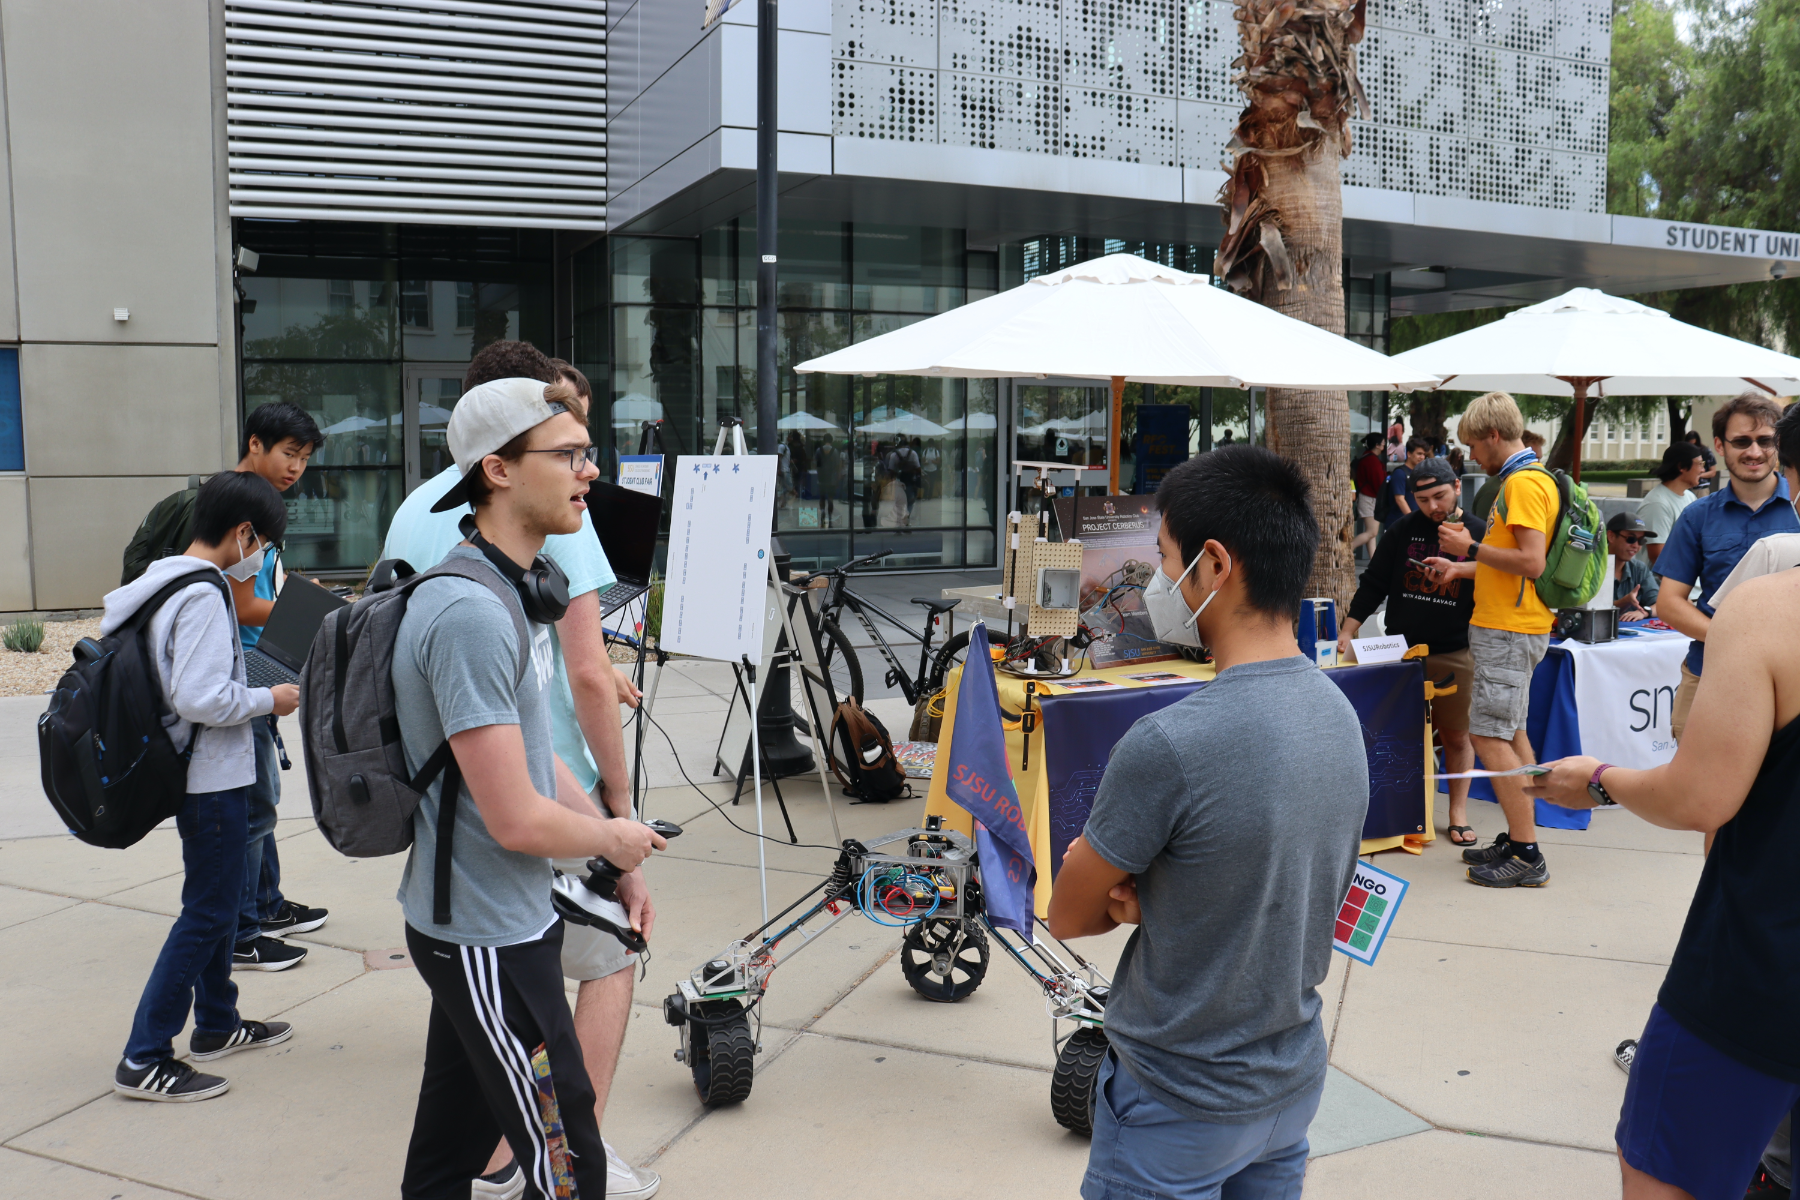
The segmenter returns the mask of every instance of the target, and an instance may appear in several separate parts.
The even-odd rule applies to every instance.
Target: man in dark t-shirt
[[[1218,673],[1205,688],[1137,721],[1113,749],[1083,834],[1072,843],[1056,877],[1048,917],[1057,937],[1097,936],[1124,924],[1138,925],[1121,956],[1105,1018],[1110,1048],[1098,1075],[1085,1198],[1220,1195],[1298,1196],[1305,1171],[1308,1128],[1323,1091],[1327,1054],[1318,989],[1329,967],[1336,913],[1350,882],[1368,804],[1368,772],[1358,717],[1342,693],[1294,643],[1293,628],[1320,537],[1305,482],[1291,462],[1261,447],[1217,449],[1170,470],[1158,489],[1160,572],[1143,594],[1160,641],[1210,647]]]
[[[1406,459],[1388,475],[1389,504],[1384,524],[1385,529],[1392,529],[1401,519],[1412,514],[1413,510],[1409,487],[1411,471],[1427,458],[1428,448],[1422,439],[1415,437],[1406,442]]]
[[[1408,647],[1428,646],[1425,677],[1438,685],[1454,684],[1454,689],[1431,700],[1431,722],[1443,742],[1445,771],[1454,774],[1473,769],[1474,752],[1470,737],[1470,702],[1474,665],[1468,645],[1468,627],[1473,608],[1473,581],[1465,579],[1435,580],[1419,563],[1441,553],[1437,528],[1446,521],[1462,520],[1477,542],[1486,534],[1486,522],[1458,509],[1461,481],[1443,458],[1424,459],[1409,475],[1415,511],[1394,525],[1380,543],[1363,575],[1340,628],[1339,653],[1348,655],[1363,623],[1386,601],[1385,632],[1405,636]],[[1478,839],[1467,821],[1468,779],[1449,781],[1448,837],[1455,846],[1473,846]]]

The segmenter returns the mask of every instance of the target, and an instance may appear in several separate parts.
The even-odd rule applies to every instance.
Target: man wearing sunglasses
[[[1656,531],[1648,529],[1639,516],[1621,511],[1607,522],[1608,550],[1613,560],[1613,598],[1622,620],[1637,620],[1653,615],[1659,592],[1659,584],[1649,565],[1638,554],[1646,541],[1657,536]]]
[[[1800,532],[1800,526],[1785,479],[1779,471],[1776,426],[1782,414],[1777,402],[1754,390],[1734,397],[1712,415],[1714,446],[1730,478],[1727,486],[1688,506],[1676,523],[1652,570],[1663,580],[1659,617],[1692,639],[1671,715],[1671,729],[1678,740],[1686,725],[1703,668],[1705,642],[1714,610],[1709,600],[1740,560],[1758,540],[1773,534]],[[1701,583],[1700,599],[1689,598],[1694,582]]]

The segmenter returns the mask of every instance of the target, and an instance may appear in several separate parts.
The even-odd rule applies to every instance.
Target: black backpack
[[[909,793],[907,778],[896,757],[890,735],[878,717],[866,710],[852,697],[847,697],[836,709],[827,741],[828,761],[847,792],[863,802],[884,803]]]
[[[190,476],[187,488],[169,495],[155,505],[144,518],[124,552],[120,586],[127,585],[141,576],[151,563],[163,558],[183,554],[192,540],[191,531],[200,480],[199,476]]]
[[[37,723],[41,776],[45,794],[71,833],[86,844],[109,848],[129,848],[163,821],[177,814],[185,800],[189,755],[200,727],[195,726],[186,746],[178,752],[163,722],[169,711],[145,632],[152,617],[168,598],[198,581],[216,584],[229,612],[232,600],[218,571],[199,569],[172,580],[146,601],[118,631],[99,640],[83,639],[75,648],[74,660]]]
[[[417,573],[403,560],[384,560],[376,565],[362,599],[327,614],[316,636],[301,676],[300,724],[313,811],[318,828],[333,848],[350,857],[375,857],[408,851],[414,840],[414,814],[431,784],[442,776],[434,869],[434,923],[449,923],[454,823],[463,780],[448,741],[441,743],[415,773],[407,769],[392,681],[393,648],[412,593],[430,579],[458,577],[486,586],[507,607],[519,643],[515,688],[522,683],[531,661],[531,637],[517,591],[484,564],[451,557],[428,572]]]

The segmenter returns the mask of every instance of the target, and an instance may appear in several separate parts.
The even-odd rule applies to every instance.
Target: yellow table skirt
[[[1005,734],[1007,757],[1032,843],[1037,872],[1035,903],[1038,916],[1047,916],[1051,887],[1049,818],[1045,744],[1041,715],[1033,704],[1037,728],[1028,736],[1010,722]],[[961,669],[957,668],[947,677],[942,734],[924,810],[925,816],[941,816],[947,826],[973,836],[971,814],[948,799],[945,786]],[[1216,673],[1213,665],[1179,660],[1085,670],[1075,680],[1098,678],[1129,688],[1156,686],[1130,680],[1123,677],[1155,671],[1182,675],[1197,680],[1211,680]],[[1425,773],[1423,834],[1362,840],[1360,853],[1368,854],[1390,849],[1403,849],[1416,853],[1435,836],[1433,827],[1431,734],[1429,724],[1422,730]],[[1024,712],[1027,680],[1002,672],[995,672],[1001,708],[1011,718]],[[1046,680],[1036,681],[1036,694],[1071,694],[1081,691]]]

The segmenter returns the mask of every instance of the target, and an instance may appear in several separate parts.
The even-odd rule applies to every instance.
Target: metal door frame
[[[404,482],[405,494],[410,495],[423,481],[421,475],[422,455],[419,441],[420,433],[418,384],[425,379],[454,378],[460,385],[468,367],[468,363],[446,362],[409,362],[404,365],[402,397]]]

